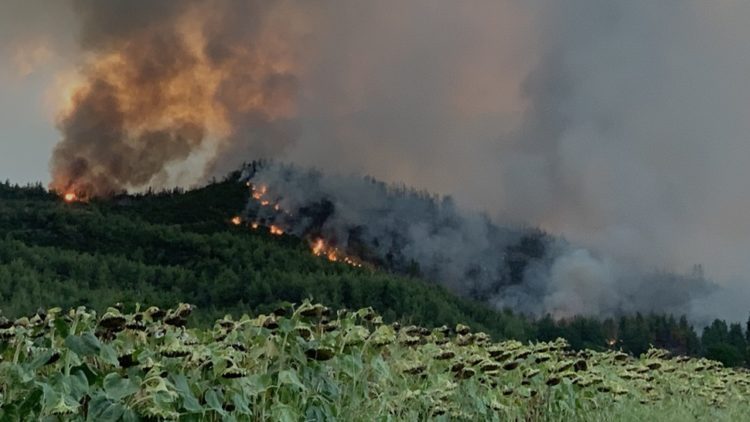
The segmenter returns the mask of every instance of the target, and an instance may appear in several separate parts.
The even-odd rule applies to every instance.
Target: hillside
[[[373,306],[388,319],[430,325],[468,323],[499,337],[527,337],[528,327],[522,319],[493,311],[481,305],[457,298],[443,289],[420,280],[396,276],[366,268],[355,268],[316,257],[301,240],[290,236],[273,236],[264,231],[256,232],[233,226],[230,221],[244,206],[249,194],[243,184],[225,181],[192,191],[117,197],[111,200],[68,204],[38,188],[19,188],[6,185],[0,189],[0,309],[10,317],[31,313],[40,307],[71,307],[83,305],[101,310],[118,301],[128,306],[144,303],[166,306],[182,301],[197,305],[196,323],[205,323],[227,313],[259,312],[267,311],[282,302],[298,303],[307,298],[313,298],[330,306],[354,308]]]
[[[21,187],[0,183],[0,311],[9,318],[33,314],[38,308],[86,306],[101,311],[119,301],[127,310],[144,303],[165,307],[182,302],[198,306],[190,324],[204,327],[226,314],[267,313],[280,305],[311,299],[334,308],[375,308],[386,320],[429,327],[464,324],[489,334],[495,340],[507,339],[551,341],[559,337],[566,338],[574,349],[620,349],[637,356],[653,345],[676,353],[710,357],[731,365],[745,365],[749,356],[745,332],[740,325],[717,321],[703,331],[702,341],[684,316],[634,314],[604,319],[578,317],[557,321],[549,317],[533,320],[511,312],[491,309],[488,305],[456,296],[438,285],[420,278],[395,274],[377,266],[354,267],[313,255],[309,243],[295,236],[274,236],[264,229],[254,230],[234,225],[231,220],[243,210],[251,192],[233,177],[195,190],[117,196],[111,199],[84,203],[67,203],[39,186]]]

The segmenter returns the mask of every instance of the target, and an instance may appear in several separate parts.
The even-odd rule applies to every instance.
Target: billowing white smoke
[[[349,254],[396,272],[418,274],[459,294],[488,302],[498,308],[508,308],[534,315],[551,314],[558,317],[581,315],[607,316],[625,312],[648,311],[688,313],[690,301],[708,294],[712,286],[699,275],[682,276],[625,269],[612,260],[532,229],[498,226],[485,215],[458,209],[450,197],[439,197],[357,176],[340,176],[278,164],[263,164],[247,167],[242,178],[264,192],[262,200],[253,199],[249,204],[246,219],[268,226],[275,225],[294,235],[311,240],[319,238]]]

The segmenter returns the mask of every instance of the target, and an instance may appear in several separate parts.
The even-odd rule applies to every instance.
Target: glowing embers
[[[261,207],[269,207],[267,208],[260,208],[266,211],[259,211],[264,215],[273,214],[272,218],[261,218],[256,214],[257,220],[251,222],[250,226],[253,230],[257,230],[262,227],[267,228],[270,235],[280,236],[285,234],[285,230],[280,224],[287,225],[283,223],[284,219],[292,216],[292,214],[281,206],[278,199],[270,198],[268,187],[265,185],[256,185],[250,182],[245,183],[250,189],[253,200]],[[311,248],[314,255],[324,257],[332,262],[341,262],[354,267],[363,267],[362,262],[356,258],[347,255],[337,248],[328,244],[322,239],[317,239],[311,243]],[[289,217],[280,218],[281,214],[285,214]],[[272,221],[277,224],[269,224]]]
[[[83,201],[83,200],[77,193],[73,192],[68,192],[62,195],[62,197],[63,201],[70,204],[70,203],[74,203]]]
[[[272,225],[269,227],[269,231],[271,234],[279,236],[284,234],[284,230],[277,226],[273,225]]]
[[[280,226],[273,225],[268,226],[268,230],[270,234],[279,236],[284,234],[285,232]],[[243,223],[243,219],[239,216],[234,216],[230,221],[232,225],[237,226],[241,226]],[[254,230],[259,229],[261,225],[256,221],[251,222],[248,226]]]
[[[325,243],[323,239],[318,239],[318,240],[314,242],[312,246],[312,250],[315,255],[319,256],[323,255],[324,251],[325,251],[326,247]]]
[[[350,257],[342,253],[338,248],[327,245],[323,239],[318,239],[311,244],[312,252],[317,256],[326,257],[329,261],[336,262],[342,262],[355,267],[362,267],[362,265],[356,258]]]
[[[276,199],[271,199],[267,196],[268,192],[267,186],[263,185],[255,185],[250,182],[247,182],[246,185],[250,188],[252,197],[260,207],[267,207],[272,209],[276,212],[285,214],[288,216],[292,215],[289,211],[283,208],[279,202],[278,198]]]
[[[252,195],[253,198],[257,200],[262,200],[264,196],[267,192],[267,187],[265,186],[261,186],[257,187],[253,185],[251,185]]]
[[[268,193],[267,187],[263,185],[257,186],[250,184],[252,194],[252,198],[256,200],[260,205],[265,207],[272,206],[272,202],[264,196]],[[273,207],[275,211],[281,211],[281,208],[279,204],[274,204]]]
[[[264,196],[267,192],[267,188],[268,187],[264,186],[257,187],[253,185],[252,187],[251,185],[252,195],[253,199],[259,201],[262,206],[266,206],[270,205],[270,201],[264,198]]]

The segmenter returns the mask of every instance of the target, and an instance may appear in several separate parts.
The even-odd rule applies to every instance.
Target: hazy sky
[[[52,149],[60,137],[55,128],[56,110],[62,96],[57,89],[63,75],[74,71],[77,58],[71,56],[74,50],[75,32],[73,9],[65,2],[36,2],[37,7],[31,7],[28,2],[17,0],[5,0],[0,3],[0,167],[3,179],[10,179],[16,182],[49,182],[48,164]]]
[[[750,2],[727,0],[561,0],[521,0],[453,1],[442,0],[322,1],[308,2],[282,1],[267,4],[260,18],[237,13],[227,27],[258,26],[293,29],[300,37],[282,40],[299,61],[293,72],[299,83],[293,122],[297,139],[274,152],[268,146],[274,133],[260,131],[213,167],[222,170],[259,151],[275,157],[343,172],[361,172],[455,196],[462,205],[485,210],[498,219],[535,224],[617,257],[649,267],[688,271],[693,263],[704,264],[708,274],[723,280],[743,280],[750,271],[750,165],[750,83]],[[0,8],[0,177],[20,182],[49,180],[49,162],[53,145],[62,137],[55,128],[56,108],[63,100],[63,89],[85,61],[76,44],[80,25],[68,2],[29,2],[4,0]],[[76,2],[79,12],[93,6],[139,7],[137,2]],[[266,38],[248,41],[246,31],[235,37],[229,32],[221,38],[229,43],[268,42]],[[237,125],[252,133],[255,128],[251,120]],[[228,8],[245,1],[215,0]],[[201,167],[193,166],[195,180],[203,176]]]

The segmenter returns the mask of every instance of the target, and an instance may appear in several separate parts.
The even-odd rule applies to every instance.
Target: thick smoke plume
[[[576,315],[615,315],[625,313],[654,311],[688,313],[691,301],[704,297],[714,289],[699,273],[683,276],[620,267],[615,262],[534,229],[501,227],[484,215],[459,209],[450,197],[441,197],[356,176],[344,177],[277,164],[253,164],[245,169],[243,180],[248,181],[254,193],[245,216],[253,227],[273,227],[306,239],[314,246],[322,239],[327,245],[355,258],[399,273],[419,275],[438,283],[461,295],[488,302],[498,308],[509,308],[533,315],[552,314],[558,317],[570,317]]]
[[[84,82],[75,92],[68,107],[61,115],[59,126],[64,138],[56,148],[52,160],[52,188],[61,192],[75,191],[88,196],[106,195],[127,188],[165,184],[170,164],[180,163],[201,152],[210,157],[208,165],[219,162],[224,164],[240,155],[267,156],[284,149],[295,134],[295,103],[299,88],[296,51],[301,46],[289,24],[295,24],[295,11],[286,10],[283,2],[219,0],[167,2],[77,0],[74,5],[82,21],[81,46],[89,54],[82,70]]]
[[[525,303],[544,286],[557,286],[558,294],[545,294],[546,308],[576,301],[565,292],[586,289],[602,300],[584,300],[591,312],[619,307],[649,308],[653,303],[642,292],[643,274],[690,273],[694,264],[703,264],[707,275],[724,286],[740,286],[708,300],[692,301],[691,312],[746,319],[750,240],[750,221],[743,211],[750,206],[746,157],[750,156],[750,86],[746,82],[750,59],[750,2],[732,1],[507,0],[462,2],[446,0],[312,1],[189,0],[178,2],[73,0],[80,25],[82,84],[64,109],[58,124],[64,136],[52,159],[53,188],[101,195],[117,189],[183,183],[181,169],[196,179],[225,172],[245,160],[268,156],[344,174],[354,172],[452,195],[461,207],[487,211],[494,221],[537,225],[593,252],[570,253],[541,269],[542,276],[529,278],[525,288],[508,287],[500,301]],[[19,26],[0,13],[0,33]],[[13,1],[25,8],[41,3]],[[570,272],[587,281],[570,282]]]

